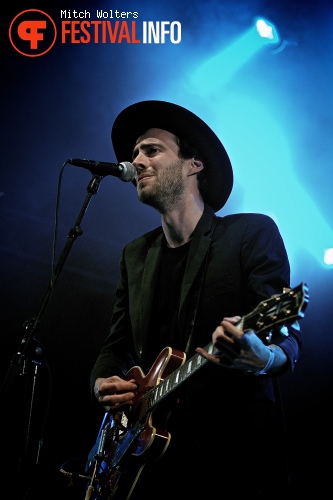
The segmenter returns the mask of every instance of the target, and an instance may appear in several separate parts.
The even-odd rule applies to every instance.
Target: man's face
[[[133,151],[133,158],[132,162],[137,170],[137,190],[140,201],[154,207],[162,213],[174,208],[184,192],[186,175],[186,166],[190,160],[184,160],[178,156],[179,149],[175,136],[169,132],[161,129],[153,128],[148,130],[139,138]]]

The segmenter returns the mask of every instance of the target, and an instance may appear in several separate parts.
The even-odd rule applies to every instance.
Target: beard
[[[184,159],[179,159],[177,162],[169,164],[162,170],[160,170],[158,176],[151,187],[149,184],[138,189],[138,196],[140,201],[156,209],[162,214],[174,209],[175,207],[181,199],[184,192],[184,186],[182,176],[182,171],[181,167],[183,163]]]

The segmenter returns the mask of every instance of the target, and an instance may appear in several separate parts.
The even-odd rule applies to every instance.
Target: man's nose
[[[141,152],[140,154],[139,152],[133,160],[132,163],[137,169],[147,168],[148,166],[148,161],[146,156]]]

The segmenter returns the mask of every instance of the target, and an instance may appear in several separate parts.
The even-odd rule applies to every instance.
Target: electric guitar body
[[[167,430],[154,427],[153,422],[153,412],[156,407],[149,401],[152,394],[151,390],[155,388],[168,376],[176,370],[185,362],[186,356],[183,352],[166,347],[161,352],[146,376],[139,366],[135,366],[129,370],[126,376],[127,380],[135,380],[138,387],[133,403],[130,407],[126,407],[112,416],[106,412],[101,426],[95,446],[90,452],[87,472],[90,473],[96,469],[94,473],[104,479],[87,489],[92,493],[85,499],[95,499],[108,500],[114,498],[116,494],[120,500],[129,498],[144,466],[147,461],[156,460],[162,456],[168,447],[171,436]]]

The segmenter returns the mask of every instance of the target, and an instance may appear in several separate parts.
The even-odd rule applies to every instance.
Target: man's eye
[[[160,151],[159,150],[157,147],[150,147],[148,153],[150,154],[154,154]]]

